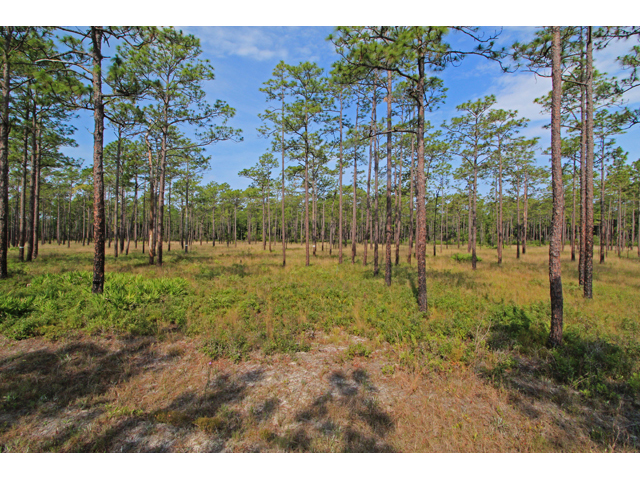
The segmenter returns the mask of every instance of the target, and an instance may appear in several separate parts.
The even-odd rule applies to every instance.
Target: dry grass
[[[338,267],[335,255],[320,251],[308,271],[304,266],[304,251],[296,244],[288,250],[287,269],[280,268],[281,254],[244,244],[236,248],[195,246],[188,257],[172,250],[163,269],[147,266],[141,253],[132,253],[128,258],[108,259],[107,272],[133,273],[147,277],[180,277],[189,281],[194,308],[188,310],[185,328],[173,329],[169,318],[153,336],[133,336],[104,332],[99,335],[68,332],[54,340],[38,337],[18,341],[0,336],[0,447],[2,451],[211,451],[432,452],[638,451],[638,393],[625,391],[603,397],[581,391],[582,386],[564,383],[549,372],[555,357],[537,343],[498,344],[489,317],[495,304],[531,305],[548,302],[547,248],[534,246],[517,262],[514,249],[506,248],[503,266],[495,265],[496,250],[480,249],[478,271],[450,259],[458,250],[452,247],[427,260],[431,309],[425,337],[414,346],[411,340],[389,341],[388,331],[396,326],[381,326],[371,320],[416,315],[409,306],[415,265],[408,269],[404,250],[390,292],[359,263],[350,266],[350,256]],[[631,326],[640,316],[640,265],[635,256],[620,259],[610,254],[605,265],[595,265],[594,300],[584,301],[577,286],[576,266],[569,261],[568,248],[562,256],[567,330],[586,329],[597,338],[621,336],[635,341],[639,332]],[[309,351],[265,352],[265,342],[236,358],[225,354],[214,360],[202,351],[203,342],[224,330],[245,329],[254,324],[265,330],[266,340],[278,340],[283,327]],[[90,268],[91,247],[66,249],[44,245],[37,261],[13,275],[13,292],[36,275]],[[337,289],[336,298],[321,295],[311,309],[296,297],[288,307],[267,302],[283,287],[305,281],[309,292]],[[442,325],[476,318],[461,335],[444,333]],[[251,294],[260,305],[249,317],[240,303]],[[214,311],[207,300],[230,290],[241,292],[227,303],[219,295]],[[344,322],[332,318],[338,311]],[[352,295],[339,297],[341,289]]]

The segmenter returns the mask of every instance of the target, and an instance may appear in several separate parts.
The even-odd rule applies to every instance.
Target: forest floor
[[[372,275],[373,251],[369,251],[368,266],[362,266],[362,245],[352,266],[350,246],[344,249],[344,263],[338,266],[337,251],[319,250],[305,268],[303,247],[294,243],[287,251],[287,267],[283,269],[280,246],[264,251],[261,245],[196,245],[185,255],[174,242],[162,268],[151,266],[140,248],[116,259],[108,249],[104,296],[90,294],[92,247],[43,245],[35,263],[18,264],[16,250],[10,250],[10,280],[0,283],[0,452],[173,452],[222,452],[302,451],[325,452],[561,452],[640,451],[640,264],[636,253],[609,254],[605,265],[594,264],[594,299],[583,300],[568,245],[562,255],[566,344],[558,350],[548,349],[548,246],[531,246],[518,261],[514,247],[506,247],[502,266],[496,264],[496,249],[480,248],[478,270],[452,257],[467,251],[450,246],[427,258],[429,317],[417,311],[415,258],[409,267],[404,245],[389,288],[384,283],[384,264],[378,277]]]

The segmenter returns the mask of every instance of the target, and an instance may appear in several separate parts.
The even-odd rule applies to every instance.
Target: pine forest
[[[283,29],[280,50],[261,45],[230,52],[232,27],[3,27],[0,37],[0,452],[638,452],[640,448],[640,171],[640,27],[418,27],[380,26]],[[233,35],[268,35],[277,36],[269,27],[247,27]],[[293,47],[294,37],[312,46]]]

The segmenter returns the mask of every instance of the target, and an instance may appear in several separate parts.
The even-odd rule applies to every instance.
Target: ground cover
[[[640,264],[636,256],[610,256],[594,269],[594,300],[584,300],[577,282],[576,265],[563,253],[563,282],[565,298],[565,346],[556,350],[548,349],[548,246],[532,247],[517,261],[514,248],[506,247],[504,265],[496,265],[496,250],[480,248],[481,260],[475,273],[464,259],[467,250],[450,247],[427,259],[429,314],[426,318],[417,310],[415,261],[394,267],[392,287],[372,275],[372,251],[366,268],[361,262],[339,264],[327,247],[305,268],[303,248],[290,244],[286,269],[281,268],[281,253],[264,251],[261,245],[240,244],[236,247],[195,245],[188,255],[172,247],[162,268],[151,266],[140,250],[108,261],[104,296],[90,295],[91,247],[42,245],[39,258],[31,264],[18,264],[11,251],[11,279],[0,284],[0,448],[8,451],[637,451],[640,420]]]

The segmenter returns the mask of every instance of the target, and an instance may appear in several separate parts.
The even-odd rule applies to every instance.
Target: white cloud
[[[506,74],[497,78],[495,83],[485,94],[495,94],[497,100],[496,104],[496,108],[513,110],[517,110],[519,115],[527,118],[533,121],[548,119],[548,114],[541,113],[542,107],[535,103],[534,100],[547,94],[551,89],[551,78],[540,77],[531,73],[518,73],[516,74]]]
[[[283,60],[289,62],[304,60],[317,61],[328,52],[326,42],[318,42],[318,31],[312,27],[302,29],[298,27],[185,27],[184,30],[193,33],[201,39],[203,46],[212,57],[225,57],[236,56],[261,61]]]

